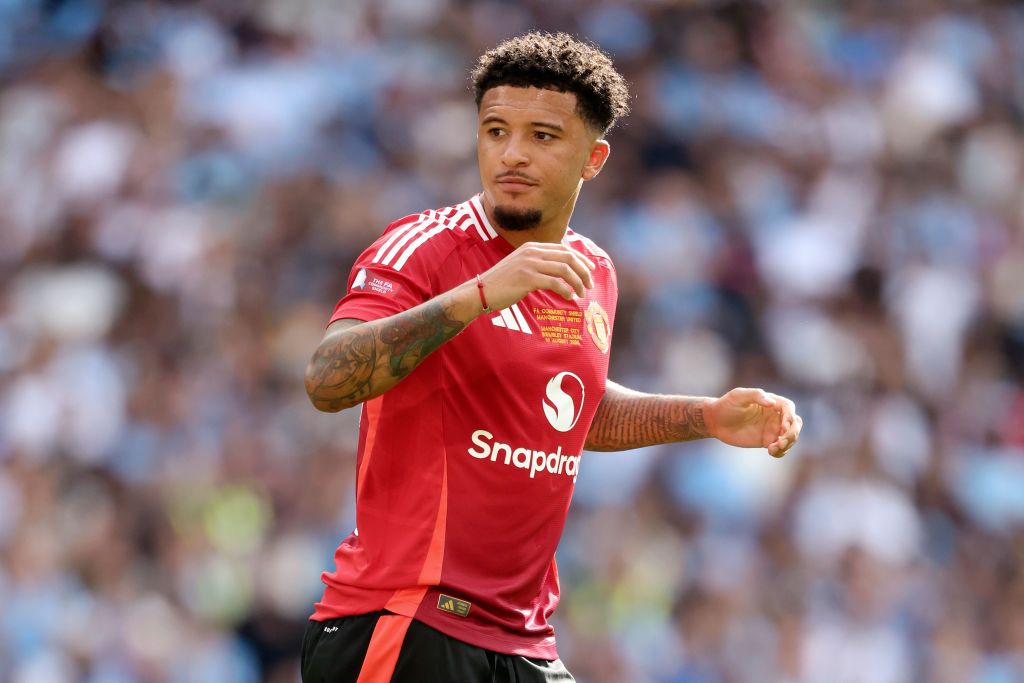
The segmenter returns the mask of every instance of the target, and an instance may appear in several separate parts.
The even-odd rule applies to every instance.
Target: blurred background
[[[296,682],[300,637],[335,546],[352,528],[357,411],[319,415],[304,396],[301,375],[357,255],[391,221],[407,213],[461,201],[479,190],[468,70],[480,52],[529,28],[570,31],[607,49],[632,85],[634,112],[610,137],[614,155],[600,179],[586,186],[572,225],[608,249],[617,263],[621,290],[610,377],[638,389],[716,395],[736,385],[760,386],[794,397],[807,424],[798,447],[783,461],[709,442],[585,457],[559,559],[564,597],[556,619],[561,655],[580,683],[1011,683],[1024,680],[1024,135],[1024,8],[1013,2],[910,0],[731,2],[616,1],[316,0],[210,1],[0,0],[0,680],[21,683]]]

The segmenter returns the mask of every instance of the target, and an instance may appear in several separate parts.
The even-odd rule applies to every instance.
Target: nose
[[[524,166],[529,163],[529,159],[524,142],[519,135],[509,135],[508,140],[503,149],[501,158],[503,165],[509,168],[515,168]]]

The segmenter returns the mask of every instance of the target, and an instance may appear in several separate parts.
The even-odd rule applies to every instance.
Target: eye
[[[542,131],[538,131],[534,134],[539,140],[543,141],[547,141],[556,139],[554,135],[550,133]]]
[[[502,136],[506,132],[502,129],[497,127],[487,129],[487,134],[492,137],[496,138]]]

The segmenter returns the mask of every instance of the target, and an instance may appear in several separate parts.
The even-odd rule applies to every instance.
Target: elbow
[[[331,413],[336,413],[350,406],[339,405],[329,401],[323,401],[311,398],[311,401],[316,409],[322,412]]]
[[[337,401],[333,401],[316,395],[312,393],[306,392],[313,406],[319,411],[329,413],[336,413],[350,406],[342,404]]]
[[[337,399],[332,399],[307,389],[307,395],[311,403],[318,411],[330,413],[336,413],[351,406],[344,402]]]
[[[305,370],[304,383],[307,396],[316,409],[323,412],[335,413],[359,404],[370,397],[372,376],[374,370],[372,349],[354,348],[361,339],[358,335],[349,335],[341,327],[331,330],[314,352]],[[341,325],[347,321],[339,321],[333,325]]]
[[[304,380],[305,388],[307,396],[314,407],[321,412],[336,413],[351,406],[324,387],[322,382],[317,375],[315,362],[311,362],[307,367]]]

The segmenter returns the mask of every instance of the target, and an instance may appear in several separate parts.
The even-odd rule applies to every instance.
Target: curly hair
[[[577,99],[577,111],[584,121],[603,133],[607,133],[629,110],[629,94],[625,80],[615,69],[609,57],[595,46],[579,40],[565,33],[531,32],[503,42],[481,56],[471,75],[476,104],[479,109],[483,95],[489,89],[500,86],[535,87],[573,93]]]

